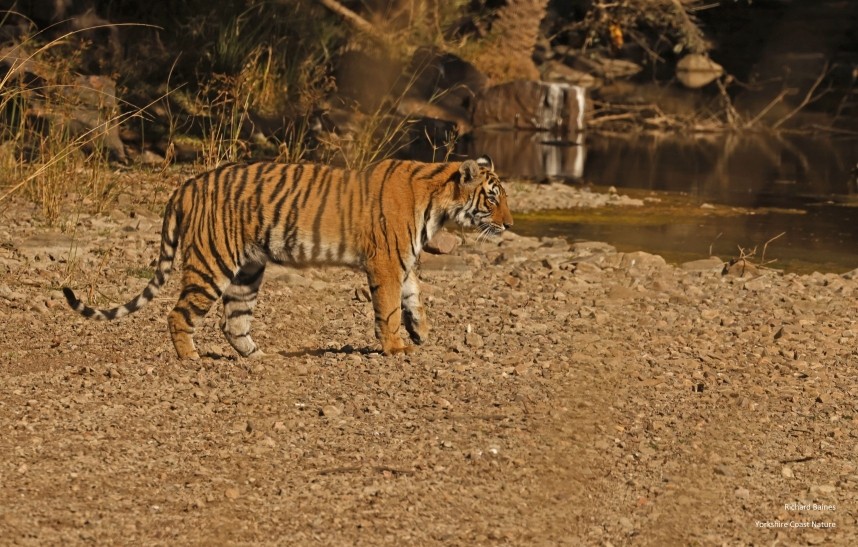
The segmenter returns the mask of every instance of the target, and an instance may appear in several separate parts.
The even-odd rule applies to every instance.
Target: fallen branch
[[[790,93],[791,90],[787,89],[784,89],[761,110],[753,119],[748,122],[747,126],[752,127],[764,116],[777,104],[783,100],[786,95]]]
[[[768,244],[785,235],[786,233],[787,232],[782,232],[776,236],[773,237],[764,243],[763,249],[761,257],[761,264],[764,265],[766,264],[765,257]]]

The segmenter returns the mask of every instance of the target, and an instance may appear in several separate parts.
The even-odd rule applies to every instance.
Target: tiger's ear
[[[477,165],[481,167],[486,168],[491,171],[494,171],[494,167],[493,160],[487,155],[483,155],[476,159]]]
[[[459,169],[460,178],[459,179],[459,183],[463,185],[471,184],[477,181],[480,173],[480,167],[477,161],[468,159],[462,163]]]

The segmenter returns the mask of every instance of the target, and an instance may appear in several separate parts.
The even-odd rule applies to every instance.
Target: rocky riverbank
[[[86,322],[67,310],[57,289],[66,282],[101,301],[123,302],[142,288],[157,250],[160,217],[139,204],[124,201],[108,216],[79,216],[72,233],[52,233],[40,228],[26,204],[0,212],[0,307],[6,334],[0,343],[4,380],[0,389],[0,536],[14,544],[79,543],[304,543],[370,545],[471,545],[858,544],[858,411],[858,302],[858,273],[799,276],[736,266],[724,274],[722,260],[708,259],[675,266],[647,253],[621,253],[604,243],[525,238],[510,234],[495,242],[467,242],[440,260],[426,259],[421,274],[424,298],[433,329],[430,341],[411,356],[388,358],[377,353],[363,275],[345,269],[271,270],[263,287],[254,328],[255,340],[272,356],[259,362],[237,359],[218,331],[216,312],[207,319],[197,338],[208,357],[197,363],[177,362],[166,329],[166,315],[178,293],[175,279],[158,299],[131,318],[111,323]],[[519,211],[524,193],[550,192],[544,187],[523,188],[510,199]]]
[[[606,192],[598,192],[585,187],[581,187],[559,183],[539,184],[524,182],[511,182],[506,185],[510,203],[515,207],[515,212],[522,213],[554,209],[592,208],[608,206],[642,206],[645,201],[618,193],[616,189],[612,187]]]

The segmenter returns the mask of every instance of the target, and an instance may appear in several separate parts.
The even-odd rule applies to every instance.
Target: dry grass
[[[361,40],[346,36],[340,22],[314,3],[231,4],[225,4],[221,13],[182,20],[188,32],[170,47],[198,52],[193,60],[176,58],[167,76],[168,92],[143,108],[128,106],[100,109],[97,121],[83,130],[72,126],[77,106],[71,97],[95,91],[81,85],[78,75],[81,62],[71,51],[83,51],[83,47],[68,47],[80,33],[99,27],[76,30],[53,39],[33,30],[4,61],[12,67],[0,81],[0,204],[19,194],[39,204],[46,225],[62,224],[63,211],[102,211],[108,208],[125,184],[113,172],[104,144],[107,133],[132,120],[144,126],[151,120],[148,109],[160,100],[159,118],[164,125],[166,150],[163,168],[173,163],[176,150],[189,144],[199,152],[194,168],[205,170],[229,162],[265,157],[293,163],[307,161],[336,162],[358,170],[396,153],[415,139],[411,120],[396,113],[398,104],[408,91],[388,91],[386,101],[372,114],[355,114],[347,132],[315,134],[315,115],[335,87],[330,68],[333,53],[346,43],[359,44]],[[382,24],[405,56],[419,45],[442,42],[445,23],[458,12],[462,2],[408,3],[400,13],[374,13],[373,23]],[[263,135],[254,124],[256,115],[284,123],[280,131]],[[450,155],[452,141],[436,148],[438,154]],[[128,60],[130,75],[140,72],[132,60]]]
[[[108,133],[130,118],[140,114],[139,110],[124,114],[110,109],[91,107],[99,116],[88,126],[80,127],[75,117],[81,106],[79,100],[83,95],[97,96],[106,92],[76,83],[75,76],[77,59],[73,56],[55,54],[78,30],[43,43],[38,33],[26,38],[15,48],[8,48],[2,60],[10,68],[0,82],[0,160],[3,171],[0,177],[0,204],[19,192],[40,205],[46,224],[56,225],[71,196],[90,203],[96,211],[103,211],[116,195],[119,189],[106,172],[108,163],[104,145]],[[111,104],[115,98],[106,96],[98,103]]]

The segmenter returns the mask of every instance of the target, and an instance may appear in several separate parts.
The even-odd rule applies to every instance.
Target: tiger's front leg
[[[412,351],[414,346],[406,346],[400,336],[399,331],[402,319],[401,300],[402,286],[401,275],[396,267],[395,273],[385,272],[383,268],[375,267],[370,267],[367,272],[369,285],[374,309],[375,333],[381,344],[383,352],[387,355]]]
[[[416,344],[422,344],[428,339],[429,327],[426,317],[425,311],[420,299],[420,290],[417,276],[413,268],[406,277],[402,285],[401,294],[402,320],[405,327],[412,341]]]

